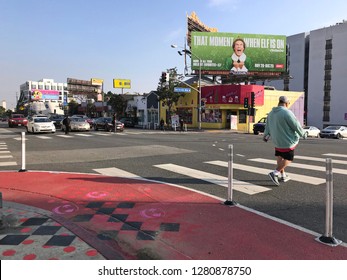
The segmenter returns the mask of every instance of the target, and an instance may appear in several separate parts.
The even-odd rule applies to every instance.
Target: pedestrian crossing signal
[[[249,106],[248,102],[248,98],[246,96],[244,99],[244,108],[248,108]]]

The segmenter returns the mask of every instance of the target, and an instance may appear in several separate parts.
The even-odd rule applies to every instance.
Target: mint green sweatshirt
[[[299,138],[304,136],[304,131],[299,122],[296,118],[294,114],[290,110],[283,106],[277,106],[279,107],[274,107],[267,117],[266,125],[264,133],[264,137],[269,136],[274,144],[276,148],[292,148],[296,146],[299,142]]]

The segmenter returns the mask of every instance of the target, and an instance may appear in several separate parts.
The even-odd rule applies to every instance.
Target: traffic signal
[[[255,104],[255,93],[253,92],[251,92],[251,108],[254,108]]]
[[[162,82],[162,83],[166,83],[166,72],[162,72],[161,78]]]
[[[162,83],[168,83],[169,81],[169,73],[167,72],[162,72],[162,77],[161,75]]]
[[[248,108],[249,106],[248,102],[248,98],[246,96],[244,99],[244,108]]]

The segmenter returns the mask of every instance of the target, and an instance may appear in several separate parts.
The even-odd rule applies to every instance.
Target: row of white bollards
[[[342,241],[336,239],[333,235],[333,181],[332,162],[331,158],[327,158],[326,161],[326,202],[325,225],[325,234],[315,240],[325,244],[332,246],[336,246],[342,243]],[[232,206],[237,204],[233,200],[233,145],[230,144],[228,148],[228,183],[227,200],[223,203],[226,205]]]

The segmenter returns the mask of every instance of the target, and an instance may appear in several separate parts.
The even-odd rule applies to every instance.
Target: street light
[[[198,99],[198,129],[201,130],[201,61],[202,61],[200,57],[197,56],[190,51],[185,48],[181,47],[179,47],[183,49],[182,51],[178,51],[179,54],[182,55],[183,55],[182,52],[194,57],[198,59],[199,63],[199,82]],[[172,44],[174,45],[171,45],[172,48],[176,48],[179,46]]]

